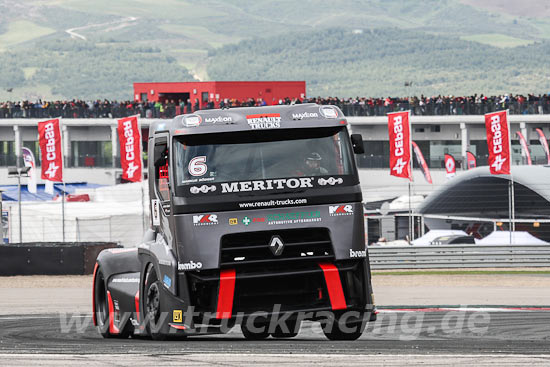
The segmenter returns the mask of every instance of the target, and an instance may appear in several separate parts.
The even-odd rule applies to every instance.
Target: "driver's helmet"
[[[319,162],[323,159],[322,158],[318,153],[314,152],[311,152],[306,158],[307,161],[318,162]]]

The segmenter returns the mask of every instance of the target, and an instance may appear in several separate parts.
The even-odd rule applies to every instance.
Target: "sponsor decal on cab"
[[[302,178],[280,179],[272,179],[262,180],[246,181],[225,183],[221,183],[222,193],[245,192],[254,191],[277,190],[305,188],[313,188],[313,178],[309,177],[300,177]]]
[[[300,212],[282,213],[267,215],[266,218],[268,225],[285,224],[292,224],[303,223],[318,222],[322,220],[320,211],[310,211],[308,212]]]
[[[247,115],[246,118],[249,125],[252,129],[267,129],[280,128],[281,118],[280,113],[271,113],[267,114],[261,114]]]
[[[178,263],[178,271],[193,270],[197,269],[201,269],[203,265],[202,264],[201,262],[195,262],[191,260],[192,261],[190,261],[186,263]]]
[[[365,258],[367,257],[367,253],[366,250],[354,250],[350,249],[350,258]]]
[[[293,113],[292,116],[293,119],[298,120],[306,119],[311,118],[318,118],[319,116],[319,114],[317,113],[305,112],[301,113]]]
[[[353,206],[349,204],[345,205],[331,206],[329,206],[329,215],[332,216],[346,216],[353,215]]]
[[[228,116],[219,116],[215,117],[208,117],[204,119],[204,122],[209,123],[214,123],[212,124],[219,123],[225,122],[223,123],[233,122],[232,117]]]
[[[218,216],[214,214],[203,214],[201,215],[193,215],[193,225],[196,226],[200,226],[217,225],[218,223]]]

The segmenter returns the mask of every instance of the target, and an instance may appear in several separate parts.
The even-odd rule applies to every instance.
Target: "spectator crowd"
[[[330,97],[318,97],[302,99],[294,98],[287,98],[272,102],[276,104],[294,104],[311,102],[321,104],[331,104],[339,106],[346,116],[383,116],[387,113],[410,109],[413,115],[480,115],[491,112],[508,109],[511,114],[550,114],[550,94],[538,95],[533,94],[523,95],[516,95],[486,96],[476,94],[472,96],[427,96],[373,98],[365,97],[346,98]],[[146,118],[171,118],[179,114],[190,113],[203,109],[262,106],[267,104],[265,100],[250,98],[242,101],[234,99],[225,99],[215,102],[211,100],[200,103],[198,99],[185,101],[167,100],[154,102],[150,101],[111,101],[107,100],[85,101],[81,100],[59,101],[40,101],[0,102],[0,118],[51,118],[55,117],[72,118],[117,118],[136,115]]]

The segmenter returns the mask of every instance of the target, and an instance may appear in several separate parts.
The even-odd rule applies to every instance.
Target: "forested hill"
[[[313,0],[138,0],[0,0],[0,101],[43,98],[50,99],[83,98],[132,99],[132,82],[246,79],[289,79],[306,80],[310,94],[349,96],[354,95],[462,94],[466,93],[549,92],[548,46],[544,43],[550,40],[550,2],[546,0]],[[405,89],[403,83],[413,81],[413,86]]]
[[[467,95],[475,93],[505,93],[550,92],[550,42],[546,41],[513,48],[499,48],[448,36],[439,36],[417,31],[393,29],[352,31],[344,29],[327,29],[327,30],[288,34],[267,38],[258,38],[223,47],[209,52],[208,75],[215,80],[253,80],[306,79],[309,95],[335,96],[377,96],[422,94],[433,95],[442,94]],[[405,86],[405,82],[412,82],[412,86]]]

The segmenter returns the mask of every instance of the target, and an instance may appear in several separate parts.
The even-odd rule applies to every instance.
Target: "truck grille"
[[[304,229],[297,229],[273,231],[248,232],[244,233],[230,234],[223,236],[221,240],[221,256],[220,267],[231,267],[249,265],[264,265],[277,263],[290,265],[296,262],[310,262],[329,261],[334,259],[334,255],[329,233],[327,228],[308,228]],[[279,236],[284,245],[282,253],[276,257],[269,246],[273,236]]]

